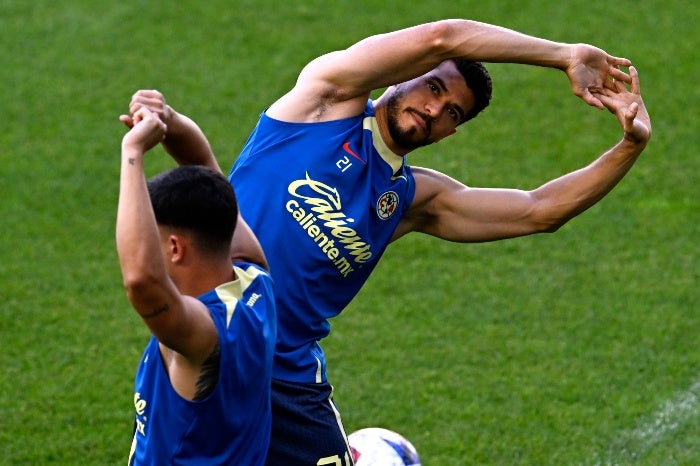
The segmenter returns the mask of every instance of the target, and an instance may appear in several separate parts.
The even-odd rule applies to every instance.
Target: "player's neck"
[[[188,269],[178,284],[179,291],[183,294],[195,297],[199,296],[217,287],[222,284],[230,282],[236,279],[231,263],[225,260],[217,261],[206,261],[202,260],[195,263],[189,264]]]

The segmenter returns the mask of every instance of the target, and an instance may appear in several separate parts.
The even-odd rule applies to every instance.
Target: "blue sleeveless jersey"
[[[129,465],[263,465],[269,444],[271,424],[270,388],[276,326],[274,295],[270,276],[255,265],[240,263],[233,267],[239,279],[220,286],[198,298],[208,307],[219,334],[220,351],[219,376],[213,392],[205,399],[195,402],[183,399],[173,389],[161,358],[157,339],[152,337],[145,351],[136,376],[134,402],[136,412],[134,437],[130,455]]]
[[[370,101],[364,113],[353,118],[317,123],[291,123],[274,120],[263,113],[231,171],[229,178],[237,195],[241,213],[256,234],[265,252],[275,284],[278,315],[278,336],[273,373],[273,378],[304,383],[326,381],[325,362],[319,340],[327,336],[330,330],[328,319],[338,315],[358,292],[376,265],[406,209],[410,206],[415,192],[414,179],[403,158],[391,152],[381,138]]]

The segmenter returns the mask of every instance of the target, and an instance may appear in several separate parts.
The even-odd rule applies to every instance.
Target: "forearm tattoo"
[[[169,306],[167,303],[159,307],[153,309],[153,311],[147,314],[141,314],[141,318],[147,319],[152,318],[161,314],[168,311],[169,310]]]

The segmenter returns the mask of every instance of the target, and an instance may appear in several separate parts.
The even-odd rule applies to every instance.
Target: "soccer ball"
[[[421,466],[420,458],[414,446],[400,434],[384,428],[373,427],[361,429],[350,434],[348,438],[355,466]]]

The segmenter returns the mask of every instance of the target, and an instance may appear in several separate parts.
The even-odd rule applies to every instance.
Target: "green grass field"
[[[124,130],[117,118],[138,88],[158,88],[175,107],[193,117],[206,131],[225,171],[230,167],[261,110],[292,85],[300,68],[311,58],[373,34],[441,18],[467,17],[562,41],[592,43],[635,62],[654,127],[653,140],[631,173],[604,201],[554,234],[479,245],[450,244],[420,235],[406,237],[393,245],[361,294],[336,321],[325,345],[331,378],[348,432],[377,425],[401,432],[417,446],[425,465],[700,465],[700,285],[699,116],[700,87],[696,84],[699,6],[693,2],[570,0],[477,1],[251,1],[116,2],[77,0],[23,2],[0,0],[0,295],[0,465],[125,465],[131,438],[133,376],[148,335],[123,293],[114,242],[120,143]],[[569,92],[564,75],[554,70],[494,64],[495,99],[487,111],[450,140],[411,156],[410,163],[436,168],[475,186],[530,188],[587,163],[621,137],[613,116],[585,106]],[[161,150],[148,161],[152,174],[173,165]]]

